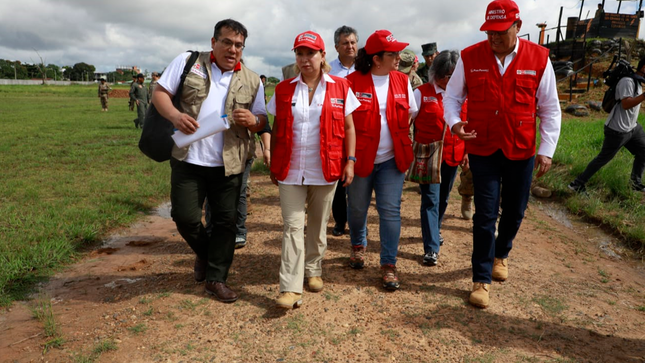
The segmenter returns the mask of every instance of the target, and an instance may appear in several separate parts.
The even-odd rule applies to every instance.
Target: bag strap
[[[183,85],[186,77],[192,67],[196,61],[199,55],[199,51],[188,51],[192,53],[187,61],[180,79],[180,82],[177,90],[173,98],[173,103],[176,108],[178,108],[178,104],[183,90]]]

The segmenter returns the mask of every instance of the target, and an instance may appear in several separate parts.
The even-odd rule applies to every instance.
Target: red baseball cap
[[[387,30],[377,30],[367,39],[365,47],[364,47],[367,54],[375,54],[384,51],[396,52],[401,51],[407,47],[409,43],[398,42],[391,32]]]
[[[490,2],[486,10],[485,23],[481,26],[480,31],[504,31],[510,28],[514,22],[520,20],[520,12],[516,3],[511,0],[497,0]]]
[[[319,34],[312,31],[306,31],[296,36],[292,50],[294,50],[299,47],[306,47],[315,50],[320,50],[324,51],[325,47],[324,42],[322,38]]]

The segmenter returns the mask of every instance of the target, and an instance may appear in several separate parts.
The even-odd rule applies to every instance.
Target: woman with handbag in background
[[[414,120],[414,139],[413,148],[415,155],[415,159],[407,175],[407,179],[419,183],[421,190],[421,209],[420,207],[423,246],[424,250],[423,265],[435,266],[438,261],[440,247],[443,243],[443,239],[440,234],[441,223],[447,206],[448,198],[454,182],[458,165],[463,164],[467,165],[467,160],[464,141],[452,135],[444,120],[443,94],[456,65],[459,56],[459,52],[446,50],[437,55],[429,71],[429,82],[417,88],[414,92],[414,96],[419,108]],[[465,102],[462,111],[462,120],[466,120],[465,109]]]
[[[413,159],[409,129],[410,114],[417,110],[408,76],[397,71],[400,59],[399,53],[409,44],[397,41],[388,30],[378,30],[367,39],[365,46],[359,50],[355,64],[356,72],[346,76],[362,105],[352,114],[356,131],[356,160],[354,182],[347,188],[348,200],[348,220],[352,248],[349,264],[353,269],[363,269],[367,243],[366,234],[367,216],[373,190],[376,198],[376,206],[379,216],[379,230],[381,246],[380,262],[383,287],[388,290],[397,290],[400,286],[396,268],[396,261],[401,230],[401,218],[400,209],[405,173]]]
[[[276,86],[274,95],[267,105],[267,110],[275,116],[271,140],[271,181],[279,186],[280,204],[284,221],[280,272],[280,295],[275,303],[278,307],[288,309],[301,306],[304,278],[308,277],[308,289],[314,293],[323,290],[322,261],[327,247],[326,230],[337,182],[349,186],[354,178],[354,164],[355,136],[352,113],[360,104],[345,79],[327,75],[331,67],[325,62],[325,45],[319,34],[308,31],[297,35],[293,46],[298,74],[295,78],[285,80]],[[305,237],[305,214],[307,221],[307,232]]]

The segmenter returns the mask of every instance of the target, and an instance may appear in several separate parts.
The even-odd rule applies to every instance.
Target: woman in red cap
[[[326,230],[336,185],[339,180],[347,187],[354,178],[355,133],[351,114],[360,104],[345,79],[327,75],[331,67],[326,63],[324,42],[318,33],[308,31],[297,35],[294,44],[296,66],[299,73],[295,78],[287,79],[276,86],[274,95],[267,105],[268,112],[275,115],[271,141],[271,180],[279,186],[280,200],[284,225],[280,274],[280,295],[276,302],[278,307],[290,309],[301,305],[304,277],[308,277],[309,291],[318,292],[323,288],[321,263],[327,246]],[[307,216],[307,233],[304,237],[305,211]]]
[[[372,190],[375,192],[377,210],[379,214],[379,227],[381,247],[380,261],[383,287],[388,290],[395,290],[399,288],[399,282],[396,270],[396,259],[401,228],[400,206],[405,173],[413,159],[409,129],[410,114],[418,110],[407,75],[397,71],[400,58],[399,53],[409,44],[397,41],[388,30],[378,30],[367,39],[365,47],[359,50],[355,65],[356,72],[346,76],[362,105],[353,114],[356,133],[356,158],[354,182],[347,188],[348,198],[348,219],[352,248],[349,265],[353,268],[360,269],[364,267],[364,256],[367,244],[366,235],[367,212],[371,201]]]

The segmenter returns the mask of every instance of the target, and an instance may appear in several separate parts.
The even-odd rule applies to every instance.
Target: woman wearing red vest
[[[321,263],[327,246],[326,231],[336,184],[340,179],[346,186],[352,183],[354,176],[354,165],[355,135],[351,113],[360,105],[346,80],[326,74],[331,67],[325,62],[324,42],[318,33],[308,31],[297,35],[294,45],[296,64],[300,74],[277,85],[273,96],[267,106],[268,112],[275,115],[271,141],[271,180],[279,187],[281,208],[284,226],[280,272],[280,295],[276,302],[278,307],[290,309],[301,305],[304,277],[308,277],[309,291],[318,292],[323,288]],[[304,237],[305,211],[307,216],[307,235]]]
[[[417,110],[410,84],[407,76],[397,70],[400,59],[399,53],[409,44],[397,41],[388,30],[378,30],[367,39],[365,47],[359,50],[355,65],[356,72],[346,76],[362,105],[352,114],[356,131],[356,160],[354,182],[347,188],[348,198],[348,219],[352,248],[350,259],[350,267],[357,269],[363,268],[365,251],[367,246],[366,233],[367,212],[371,201],[372,191],[375,192],[377,210],[379,214],[379,228],[381,243],[380,262],[383,280],[383,287],[389,290],[399,289],[399,282],[396,271],[396,259],[401,228],[400,206],[405,173],[413,159],[409,129],[410,114]]]
[[[467,166],[468,160],[465,154],[465,142],[452,134],[446,125],[443,116],[443,94],[459,57],[459,52],[446,50],[437,55],[429,71],[429,82],[421,86],[414,91],[415,100],[419,107],[419,111],[414,120],[414,140],[421,144],[429,144],[443,139],[444,143],[440,168],[441,182],[434,184],[420,184],[421,190],[421,205],[420,212],[424,252],[423,263],[430,266],[436,266],[438,259],[440,246],[443,242],[440,232],[443,216],[447,206],[449,195],[453,185],[458,165]],[[466,120],[465,111],[462,111],[462,120]]]

